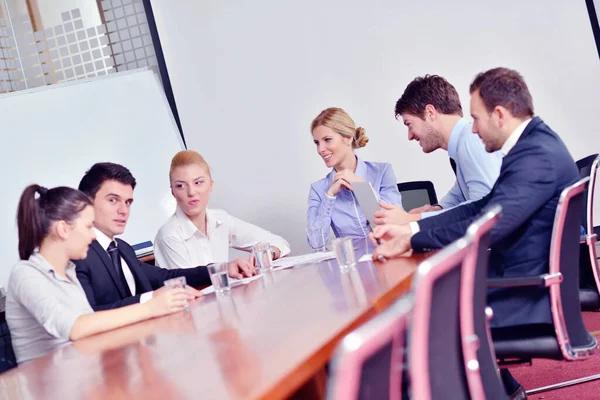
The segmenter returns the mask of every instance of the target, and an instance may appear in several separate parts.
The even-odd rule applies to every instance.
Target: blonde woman
[[[223,210],[207,208],[213,186],[213,182],[209,165],[199,153],[191,150],[178,152],[172,159],[170,173],[171,191],[177,202],[177,209],[173,216],[161,227],[156,236],[154,246],[156,261],[162,268],[189,268],[210,263],[227,261],[229,257],[229,249],[234,248],[250,252],[252,246],[262,241],[269,242],[274,260],[290,253],[290,246],[286,240],[263,229],[234,217]],[[250,263],[247,259],[238,261]]]
[[[369,233],[365,218],[352,191],[352,183],[359,181],[367,181],[371,183],[381,202],[395,205],[402,207],[395,175],[390,164],[365,161],[355,155],[354,150],[366,146],[369,140],[363,127],[356,127],[354,121],[342,108],[329,108],[324,110],[312,121],[311,130],[317,152],[331,171],[322,179],[311,185],[308,202],[307,223],[309,228],[323,228],[327,241],[329,234],[329,227],[331,227],[336,237],[348,236],[358,238],[365,238]]]

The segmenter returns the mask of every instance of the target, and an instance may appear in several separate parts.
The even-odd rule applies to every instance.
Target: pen
[[[371,225],[369,221],[367,219],[366,224],[367,222],[367,226],[370,232],[373,233],[373,237],[375,238],[377,244],[381,246],[381,242],[379,238],[377,238],[374,236],[374,232]],[[386,261],[385,257],[380,254],[380,255],[377,256],[377,260],[381,262],[385,262]]]
[[[371,225],[369,221],[367,219],[366,224],[367,222],[367,226],[370,232],[374,234],[374,232]],[[380,245],[381,245],[381,242],[379,238],[376,238],[373,234],[373,236],[375,239],[377,244]]]

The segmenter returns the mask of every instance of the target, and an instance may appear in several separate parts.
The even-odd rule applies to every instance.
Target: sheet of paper
[[[274,267],[274,271],[276,271],[288,268],[315,263],[335,258],[335,254],[332,250],[331,252],[317,253],[312,253],[296,256],[284,257],[273,262]],[[264,275],[260,274],[252,277],[241,279],[228,278],[231,280],[230,286],[233,288],[240,285],[243,285],[263,277]],[[214,292],[214,287],[210,286],[200,291],[202,294],[206,295]]]
[[[372,259],[372,254],[365,254],[357,261],[360,262],[371,261]]]
[[[238,286],[247,284],[255,280],[262,278],[264,276],[261,274],[255,276],[241,279],[229,278],[231,282],[230,285],[231,288]],[[214,292],[214,286],[210,286],[200,291],[202,294],[206,295]]]
[[[275,269],[283,269],[306,264],[315,263],[335,258],[335,254],[332,250],[331,252],[317,253],[311,253],[302,255],[286,257],[277,260],[273,262]]]

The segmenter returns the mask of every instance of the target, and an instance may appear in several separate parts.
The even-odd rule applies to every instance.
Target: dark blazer
[[[529,123],[516,144],[504,158],[498,180],[488,195],[478,201],[464,205],[419,222],[420,231],[411,238],[412,248],[416,251],[442,247],[463,236],[469,224],[487,207],[500,204],[504,214],[492,232],[489,278],[516,277],[549,273],[549,249],[555,213],[560,195],[563,189],[577,181],[579,176],[575,163],[561,139],[537,116]],[[538,323],[552,323],[548,290],[544,288],[518,288],[489,290],[488,303],[494,311],[493,328]]]
[[[138,261],[134,251],[130,245],[120,239],[116,239],[122,257],[129,267],[135,280],[136,288],[136,294],[132,296],[126,296],[119,278],[107,251],[95,240],[91,243],[86,259],[74,261],[78,278],[93,309],[97,311],[111,309],[138,303],[142,294],[149,291],[155,290],[163,286],[165,280],[181,276],[185,276],[188,285],[193,286],[210,285],[210,279],[207,269],[203,266],[187,269],[178,269],[170,270],[157,267]]]

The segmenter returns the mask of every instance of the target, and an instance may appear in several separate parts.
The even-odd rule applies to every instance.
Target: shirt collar
[[[184,240],[191,238],[197,231],[204,236],[195,225],[187,215],[178,207],[177,207],[175,215],[176,219],[182,230]],[[219,226],[224,222],[217,218],[213,210],[206,208],[207,228],[207,232],[210,233],[215,228]]]
[[[66,280],[61,276],[57,275],[54,266],[43,257],[40,253],[36,251],[30,258],[36,268],[43,272],[53,275],[55,279]],[[68,276],[71,281],[75,282],[76,279],[75,264],[70,260],[65,270],[65,274]]]
[[[356,170],[355,171],[355,175],[356,175],[366,181],[368,180],[366,163],[356,156],[357,162]]]
[[[355,174],[356,175],[366,181],[368,180],[367,172],[368,173],[367,167],[365,162],[355,155],[357,162],[356,168],[354,172]],[[335,177],[336,171],[335,169],[332,169],[330,173],[328,175],[329,180],[329,184],[331,185],[334,177]]]
[[[468,122],[468,120],[464,118],[460,118],[456,123],[453,128],[450,135],[448,145],[448,156],[456,161],[459,138],[463,129]]]
[[[500,151],[503,157],[507,155],[510,151],[516,144],[529,123],[533,120],[530,118],[521,123],[510,135],[507,139],[504,144],[501,148]]]
[[[93,230],[94,229],[96,235],[96,239],[103,249],[107,250],[109,246],[114,240],[112,240],[105,234],[96,228],[94,226]]]

